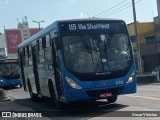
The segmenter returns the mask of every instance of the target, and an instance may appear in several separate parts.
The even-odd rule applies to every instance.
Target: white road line
[[[145,99],[156,100],[160,101],[160,98],[151,97],[143,96],[131,95],[126,95],[124,96],[131,97],[140,98]]]

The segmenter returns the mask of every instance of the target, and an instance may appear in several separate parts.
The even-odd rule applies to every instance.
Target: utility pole
[[[140,48],[138,35],[137,22],[136,15],[135,4],[135,0],[132,0],[133,14],[134,20],[135,34],[136,45],[137,51],[137,55],[138,67],[138,71],[141,75],[142,73],[142,64],[141,59]]]

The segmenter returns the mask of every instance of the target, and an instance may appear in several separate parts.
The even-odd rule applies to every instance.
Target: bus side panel
[[[39,78],[39,82],[42,96],[50,97],[50,94],[48,86],[48,81],[49,79],[53,81],[54,81],[54,74],[53,69],[49,69],[49,66],[52,66],[46,62],[46,63],[41,66],[38,67]]]
[[[39,82],[41,93],[43,96],[49,96],[48,85],[47,72],[47,67],[46,69],[47,65],[48,64],[42,63],[44,64],[40,64],[39,63],[38,68]]]
[[[33,71],[33,67],[31,66],[26,67],[24,68],[25,76],[26,79],[25,80],[27,84],[27,88],[28,86],[28,79],[30,83],[30,84],[32,88],[32,92],[36,94],[37,94],[36,85],[34,78],[35,78],[34,75]]]

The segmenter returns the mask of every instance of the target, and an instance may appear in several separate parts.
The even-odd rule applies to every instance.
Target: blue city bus
[[[11,87],[15,86],[13,87],[20,85],[21,88],[21,86],[20,73],[18,59],[12,58],[8,58],[4,59],[0,59],[0,87],[9,87],[13,86]]]
[[[57,107],[62,108],[64,103],[70,103],[80,101],[96,100],[103,99],[107,99],[110,104],[116,101],[118,95],[128,94],[136,92],[136,68],[132,46],[127,27],[123,20],[105,19],[97,19],[94,18],[90,19],[60,20],[53,23],[36,34],[23,42],[18,46],[19,52],[19,56],[21,72],[21,77],[23,85],[25,91],[29,91],[31,100],[35,101],[44,96],[50,97]]]

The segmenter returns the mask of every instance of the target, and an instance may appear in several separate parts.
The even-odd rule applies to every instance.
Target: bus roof
[[[27,45],[31,42],[35,40],[41,36],[45,35],[46,34],[51,30],[54,28],[57,28],[57,22],[55,22],[53,23],[44,29],[35,34],[31,37],[19,44],[18,47],[19,48],[23,47]]]
[[[115,19],[109,18],[105,19],[107,18],[86,18],[84,19],[71,19],[63,20],[59,20],[59,22],[75,22],[78,21],[76,22],[81,21],[124,21],[120,19]]]
[[[18,48],[22,48],[23,47],[29,45],[29,43],[34,42],[32,41],[36,40],[42,36],[46,34],[50,31],[54,29],[55,28],[59,28],[59,24],[61,23],[70,22],[83,22],[87,21],[85,22],[90,21],[124,21],[120,19],[112,19],[106,18],[108,19],[96,18],[87,18],[85,19],[74,19],[62,20],[58,20],[51,24],[47,27],[37,33],[31,37],[24,41],[18,45]]]

